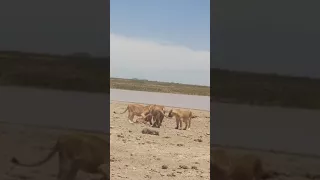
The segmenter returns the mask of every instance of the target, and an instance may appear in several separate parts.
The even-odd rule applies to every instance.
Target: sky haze
[[[187,84],[210,85],[210,0],[177,0],[173,1],[165,0],[158,1],[140,0],[133,1],[129,0],[111,0],[110,13],[111,22],[110,47],[110,53],[111,77],[131,78],[135,78],[169,82],[175,82]]]

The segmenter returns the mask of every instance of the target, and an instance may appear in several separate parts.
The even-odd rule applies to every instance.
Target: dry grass
[[[134,79],[126,79],[114,78],[110,78],[110,88],[119,89],[131,90],[140,91],[159,92],[166,93],[185,94],[189,95],[193,95],[210,96],[210,87],[206,86],[191,85],[175,83],[161,82],[144,80]]]

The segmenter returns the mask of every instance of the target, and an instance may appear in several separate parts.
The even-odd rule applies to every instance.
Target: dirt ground
[[[153,128],[144,124],[130,124],[127,119],[128,113],[120,114],[113,113],[114,111],[119,112],[123,112],[128,104],[127,103],[113,102],[110,105],[111,118],[110,123],[111,127],[110,132],[110,153],[111,157],[110,168],[110,176],[112,180],[130,179],[131,180],[155,179],[167,180],[165,179],[187,180],[210,179],[210,112],[193,110],[191,111],[199,117],[192,119],[191,130],[179,130],[175,129],[175,120],[165,118],[160,128]],[[147,127],[159,131],[160,136],[146,134],[142,134],[142,129]]]
[[[193,110],[194,114],[200,117],[192,120],[191,130],[175,130],[175,119],[164,119],[162,128],[157,128],[147,127],[161,132],[159,136],[143,134],[140,132],[148,125],[140,124],[130,124],[127,119],[127,113],[121,114],[114,114],[113,111],[120,112],[124,110],[127,104],[123,103],[113,102],[109,105],[111,106],[110,153],[110,180],[116,180],[125,179],[132,180],[155,179],[165,179],[187,180],[210,179],[210,122],[209,112]],[[32,162],[40,160],[46,156],[55,143],[59,135],[70,133],[73,131],[33,127],[13,124],[0,123],[0,140],[1,144],[0,157],[0,180],[56,180],[58,168],[58,158],[56,156],[45,164],[38,167],[20,167],[14,166],[10,163],[10,159],[14,156],[23,162]],[[320,179],[320,158],[316,157],[309,157],[298,155],[293,155],[268,151],[245,150],[238,148],[224,148],[229,152],[233,154],[255,154],[261,158],[264,166],[267,171],[274,171],[286,174],[290,176],[280,176],[271,179],[284,180],[299,180]],[[76,180],[98,180],[100,176],[79,172]],[[108,140],[108,135],[104,134],[95,134]]]

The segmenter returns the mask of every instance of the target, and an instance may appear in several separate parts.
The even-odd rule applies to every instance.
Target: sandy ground
[[[121,112],[126,108],[127,103],[111,102],[110,142],[111,166],[110,172],[112,180],[131,179],[129,180],[158,179],[164,180],[168,179],[187,180],[210,179],[210,112],[193,110],[192,112],[199,117],[192,119],[191,130],[175,130],[175,120],[165,118],[160,128],[153,128],[144,124],[130,124],[127,119],[128,113],[120,114],[113,113],[114,111]],[[142,129],[147,127],[159,131],[160,136],[141,134]]]
[[[164,119],[163,125],[160,129],[150,127],[148,128],[160,131],[160,136],[142,134],[141,130],[148,126],[143,124],[130,124],[127,119],[127,113],[123,114],[116,114],[112,113],[114,111],[120,112],[124,110],[127,104],[111,102],[111,133],[110,140],[111,145],[110,168],[110,173],[111,180],[116,180],[125,179],[132,180],[155,179],[197,180],[210,178],[210,127],[209,112],[193,110],[194,114],[200,116],[192,120],[191,131],[179,130],[174,129],[175,125],[175,119]],[[9,160],[14,156],[24,162],[34,162],[46,156],[55,143],[58,136],[72,131],[42,128],[12,124],[0,123],[0,140],[1,144],[0,157],[0,180],[56,180],[58,168],[58,160],[57,156],[42,166],[29,168],[30,167],[13,167]],[[244,150],[237,148],[224,148],[229,152],[233,154],[245,154],[250,153],[259,156],[263,161],[266,171],[275,171],[289,175],[289,177],[281,176],[272,179],[285,180],[297,180],[320,179],[320,158],[285,154],[267,151]],[[76,180],[97,180],[100,176],[79,172]],[[107,135],[96,134],[99,136],[108,139]]]
[[[56,180],[58,169],[58,156],[56,155],[51,160],[44,164],[38,167],[21,167],[13,166],[10,161],[13,156],[17,157],[21,162],[29,163],[37,161],[44,158],[50,151],[50,150],[54,145],[56,141],[58,136],[67,133],[71,133],[71,131],[63,130],[59,130],[43,128],[38,128],[30,126],[26,126],[13,124],[6,124],[0,123],[0,140],[1,144],[0,157],[0,170],[1,180]],[[100,176],[96,175],[79,172],[77,178],[79,180],[98,180]],[[108,139],[108,135],[96,134],[98,136]]]

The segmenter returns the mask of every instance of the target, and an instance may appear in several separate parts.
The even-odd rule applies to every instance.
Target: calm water
[[[11,87],[0,87],[0,121],[29,124],[64,127],[105,132],[109,132],[109,117],[110,119],[109,110],[109,94],[97,94],[74,92],[66,92],[51,90],[45,90],[29,88]]]
[[[210,111],[210,97],[208,96],[203,96],[183,95],[179,94],[159,93],[152,92],[134,91],[124,90],[114,89],[110,89],[110,96],[111,100],[120,101],[133,102],[149,104],[156,104],[174,107],[190,108]]]
[[[320,155],[320,143],[318,142],[320,122],[320,111],[292,109],[268,107],[255,107],[244,105],[236,105],[220,103],[212,103],[212,108],[211,133],[212,137],[211,143],[265,149],[283,150],[292,152],[316,154]],[[60,126],[88,130],[96,130],[104,132],[109,132],[109,97],[107,94],[75,93],[50,90],[41,90],[30,88],[4,87],[0,87],[0,120],[8,122],[31,124],[53,126]],[[172,106],[201,109],[208,110],[210,106],[209,101],[209,97],[203,97],[141,92],[135,92],[119,90],[111,90],[111,100],[163,104],[167,106]]]

